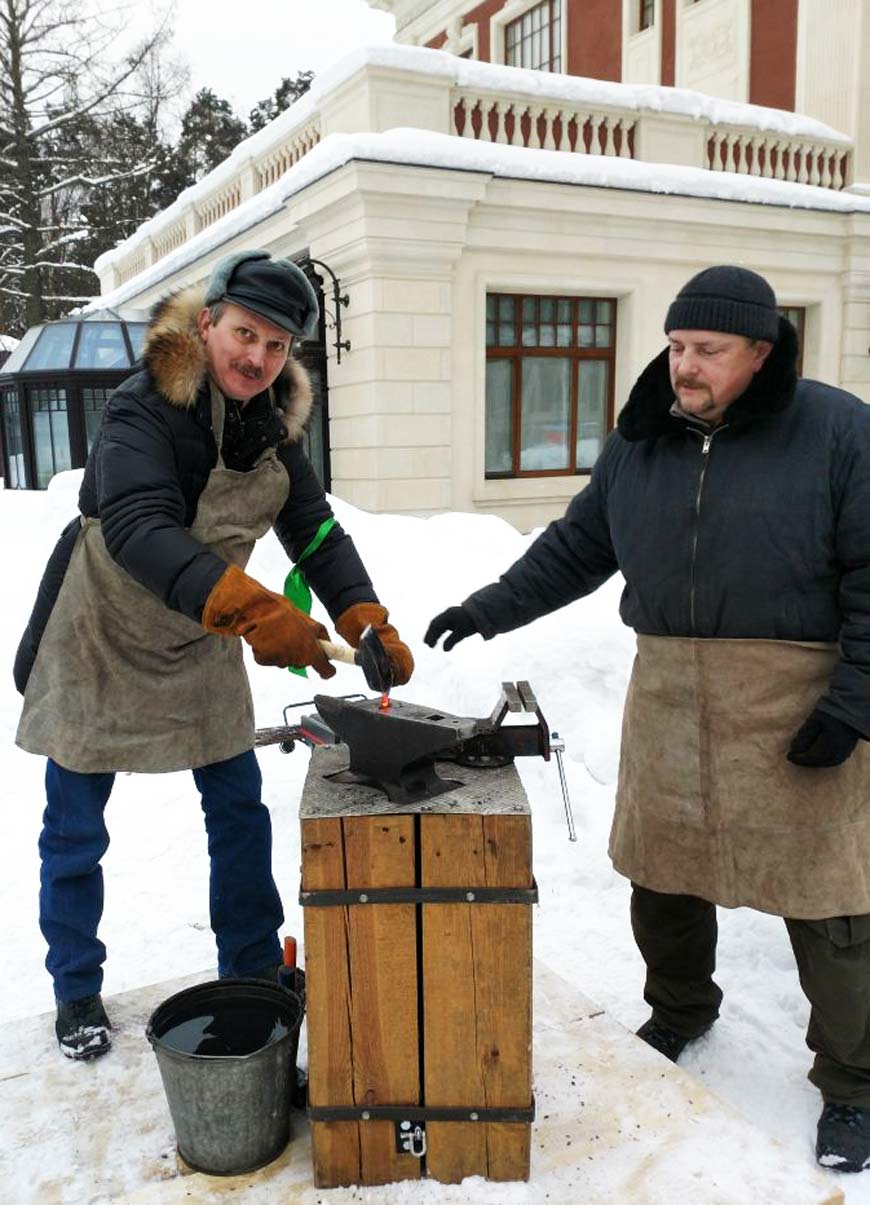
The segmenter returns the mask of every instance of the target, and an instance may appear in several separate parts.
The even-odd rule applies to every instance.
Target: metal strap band
[[[445,1107],[410,1105],[350,1106],[308,1106],[307,1113],[310,1120],[315,1122],[372,1121],[473,1122],[506,1122],[529,1123],[535,1119],[535,1102],[533,1097],[531,1106],[514,1108],[502,1107]]]
[[[462,903],[493,904],[532,904],[538,902],[538,889],[535,880],[529,888],[486,887],[423,887],[367,888],[351,890],[333,890],[299,891],[299,903],[303,906],[320,907],[377,904],[445,904]]]

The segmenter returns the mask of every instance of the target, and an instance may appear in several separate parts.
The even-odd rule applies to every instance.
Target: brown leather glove
[[[213,588],[203,609],[201,625],[211,634],[242,637],[253,647],[255,660],[260,664],[279,666],[312,666],[322,678],[332,677],[336,672],[318,642],[329,638],[325,627],[302,612],[283,596],[269,590],[234,565],[230,565]]]
[[[410,679],[414,668],[414,661],[410,650],[401,640],[395,627],[388,623],[388,610],[379,604],[366,602],[352,605],[335,622],[336,630],[348,644],[356,649],[364,629],[370,624],[375,630],[383,645],[391,665],[393,676],[393,685],[402,685]]]

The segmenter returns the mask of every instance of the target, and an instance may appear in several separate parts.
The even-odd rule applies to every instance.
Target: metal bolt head
[[[369,898],[366,893],[361,893],[359,897],[359,903],[367,903]]]
[[[479,1114],[474,1111],[469,1114],[469,1121],[479,1121]]]
[[[361,1115],[362,1120],[369,1121],[371,1116],[369,1111],[364,1110]]]
[[[466,893],[466,900],[469,902],[473,902],[475,898],[475,893],[471,891]]]

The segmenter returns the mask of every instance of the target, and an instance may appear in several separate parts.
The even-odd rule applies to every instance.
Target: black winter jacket
[[[586,487],[499,581],[476,592],[465,602],[484,638],[512,630],[593,591],[619,569],[626,578],[619,611],[624,622],[639,633],[657,636],[839,642],[842,654],[821,707],[870,737],[870,407],[852,395],[817,382],[795,379],[796,335],[783,318],[779,340],[747,392],[729,407],[722,425],[711,431],[674,414],[666,350],[651,363],[637,381]]]
[[[170,298],[156,308],[145,341],[142,369],[122,384],[111,396],[86,466],[79,499],[81,514],[100,518],[107,549],[118,564],[171,608],[199,622],[208,596],[227,564],[190,534],[200,495],[217,460],[204,355],[195,320],[203,301],[199,290],[188,290]],[[290,480],[289,496],[273,527],[289,558],[295,562],[332,510],[300,442],[311,405],[310,385],[303,369],[292,358],[273,388],[275,407],[266,393],[256,396],[241,410],[228,401],[222,449],[225,464],[234,470],[249,471],[262,451],[274,445]],[[333,619],[356,602],[378,601],[373,586],[350,537],[336,523],[317,551],[304,560],[304,576]],[[43,632],[63,580],[79,527],[78,517],[68,525],[49,559],[31,619],[20,644],[14,670],[16,686],[23,693]],[[280,591],[281,583],[268,583]]]

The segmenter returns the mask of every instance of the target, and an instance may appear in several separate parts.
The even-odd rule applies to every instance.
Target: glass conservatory
[[[46,488],[54,473],[83,466],[93,442],[105,404],[115,387],[129,375],[141,351],[148,316],[142,311],[99,309],[30,328],[0,369],[0,432],[2,436],[3,472],[6,488]]]

